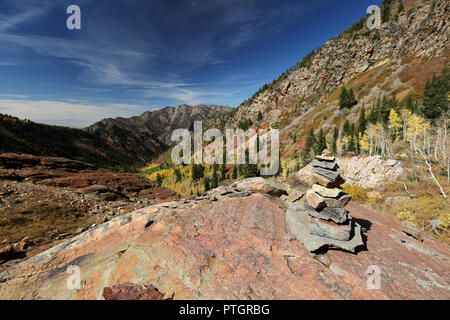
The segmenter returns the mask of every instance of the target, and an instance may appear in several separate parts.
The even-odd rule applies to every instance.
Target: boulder
[[[334,198],[327,198],[323,197],[317,193],[313,190],[308,190],[306,194],[306,199],[311,206],[316,210],[320,210],[327,207],[330,208],[344,208],[350,201],[352,197],[352,196],[344,193],[336,199]]]
[[[322,220],[316,218],[310,217],[308,228],[309,232],[314,235],[331,239],[343,241],[347,241],[350,240],[351,233],[352,227],[351,222],[346,225],[338,225],[332,222],[329,222]]]
[[[357,156],[352,158],[341,157],[337,159],[341,174],[350,184],[359,185],[365,188],[376,188],[385,181],[390,180],[394,181],[404,173],[404,169],[401,162],[396,161],[396,165],[392,166],[393,162],[388,160],[384,160],[381,156]]]
[[[306,198],[307,202],[311,205],[311,207],[317,210],[319,210],[325,208],[327,205],[325,201],[325,198],[322,197],[314,191],[312,190],[308,190],[306,194]]]
[[[323,252],[324,250],[339,249],[349,252],[355,253],[358,247],[359,248],[365,245],[362,239],[361,227],[358,223],[354,223],[353,237],[349,240],[338,240],[316,235],[311,233],[309,225],[311,220],[311,218],[306,210],[300,205],[290,207],[286,214],[286,219],[292,233],[297,240],[303,243],[307,250],[311,252]]]
[[[326,200],[324,200],[328,208],[343,208],[351,201],[352,197],[353,196],[344,193],[336,199],[334,198],[323,198]]]
[[[336,162],[323,161],[313,160],[311,164],[314,167],[318,167],[331,170],[336,170],[339,168]]]
[[[336,188],[326,188],[318,184],[314,184],[312,187],[313,190],[317,193],[323,197],[330,198],[337,198],[343,193],[342,189]]]
[[[308,165],[300,170],[295,174],[296,178],[299,182],[308,186],[311,186],[317,183],[325,187],[331,187],[329,188],[337,187],[345,183],[345,180],[340,176],[335,180],[330,179],[326,177],[315,172],[314,171],[312,166]]]
[[[239,191],[247,191],[255,193],[262,193],[271,195],[277,197],[279,197],[284,194],[287,194],[287,187],[283,185],[270,180],[265,179],[261,177],[253,177],[255,178],[250,178],[239,181],[232,184],[232,188],[233,188]]]
[[[294,203],[302,199],[305,194],[305,192],[294,190],[286,199],[286,201],[294,202]]]
[[[313,217],[328,221],[333,221],[338,224],[342,224],[347,222],[349,217],[348,211],[342,208],[325,208],[321,210],[315,210],[306,200],[303,205],[308,214]]]

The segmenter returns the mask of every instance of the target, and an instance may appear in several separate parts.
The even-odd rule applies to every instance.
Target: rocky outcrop
[[[325,254],[311,254],[290,230],[286,215],[291,204],[281,198],[262,193],[247,181],[246,185],[251,191],[241,191],[232,187],[220,187],[194,200],[175,201],[151,206],[102,224],[38,255],[0,274],[0,299],[447,299],[450,293],[450,251],[448,246],[433,240],[416,241],[402,232],[402,227],[384,217],[352,203],[347,206],[350,217],[364,229],[365,246],[355,254],[332,250]],[[367,287],[369,267],[376,265],[381,269],[381,287],[375,291]],[[71,289],[66,284],[73,280],[67,271],[70,266],[78,266],[80,273],[80,289]]]
[[[206,121],[216,117],[220,117],[230,112],[232,108],[224,106],[208,105],[188,106],[190,105],[181,105],[176,107],[168,107],[153,111],[146,112],[139,116],[128,118],[105,119],[96,123],[85,129],[88,132],[99,135],[106,139],[115,145],[119,145],[128,150],[133,154],[138,153],[147,153],[156,150],[159,152],[163,151],[174,144],[171,140],[172,132],[176,129],[184,129],[193,130],[194,121]]]
[[[341,173],[346,179],[348,184],[355,185],[359,185],[365,188],[373,188],[382,184],[387,181],[394,181],[404,173],[404,169],[400,161],[392,159],[384,159],[380,156],[369,156],[365,157],[361,156],[355,157],[339,157],[337,160]]]

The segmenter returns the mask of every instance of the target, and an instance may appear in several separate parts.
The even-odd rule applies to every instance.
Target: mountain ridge
[[[171,132],[175,129],[182,128],[190,129],[195,120],[206,120],[219,114],[228,112],[232,109],[228,107],[202,105],[196,106],[181,105],[177,107],[167,107],[154,111],[148,111],[139,116],[128,118],[105,119],[87,128],[79,129],[41,124],[7,115],[0,114],[0,153],[12,153],[31,154],[37,156],[44,156],[61,157],[88,162],[102,168],[107,168],[117,170],[133,171],[151,161],[169,148]],[[135,127],[130,127],[127,123],[136,123]]]

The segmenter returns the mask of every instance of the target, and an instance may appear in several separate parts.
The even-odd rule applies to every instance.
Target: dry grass
[[[28,204],[18,211],[16,206],[3,210],[0,220],[0,238],[6,238],[13,242],[19,241],[25,237],[34,238],[48,238],[50,233],[56,229],[60,233],[74,233],[81,225],[79,218],[74,211],[74,209],[63,207],[55,202],[51,201],[41,202],[36,201]]]

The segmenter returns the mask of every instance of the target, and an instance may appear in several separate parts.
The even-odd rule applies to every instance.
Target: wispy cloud
[[[49,9],[53,7],[56,2],[54,3],[51,1],[44,0],[40,1],[30,0],[25,1],[21,0],[7,0],[5,4],[10,8],[10,14],[0,14],[0,32],[4,32],[13,30],[19,26],[26,24],[29,24],[41,18],[46,14],[47,14]]]
[[[119,91],[133,93],[137,99],[146,98],[158,98],[192,104],[221,101],[225,97],[233,97],[240,92],[236,85],[246,86],[256,82],[254,78],[244,78],[231,89],[227,74],[216,74],[213,84],[208,81],[217,66],[223,66],[222,70],[229,68],[230,52],[236,52],[258,39],[281,29],[292,20],[301,17],[312,4],[291,0],[282,3],[270,0],[150,1],[121,0],[109,1],[102,6],[91,0],[79,0],[82,10],[82,31],[60,35],[62,30],[53,33],[43,32],[23,32],[22,27],[48,19],[55,19],[48,14],[56,8],[64,22],[65,6],[72,4],[70,0],[4,0],[7,12],[0,15],[0,46],[7,51],[10,47],[24,55],[22,63],[27,63],[29,56],[40,63],[46,63],[53,68],[62,61],[66,66],[70,66],[76,80],[72,92],[88,91],[93,94]],[[198,73],[207,80],[197,78]],[[0,62],[0,66],[11,66]]]

